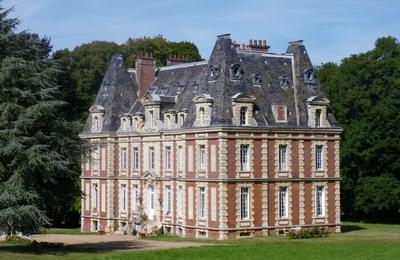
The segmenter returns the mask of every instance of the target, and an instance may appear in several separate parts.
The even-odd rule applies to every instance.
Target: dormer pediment
[[[146,105],[159,104],[161,101],[161,99],[159,95],[155,94],[150,94],[146,95],[143,99],[143,104]]]
[[[213,98],[208,94],[200,94],[202,95],[198,95],[193,98],[193,102],[198,103],[211,103],[213,102]]]
[[[237,102],[254,102],[256,99],[257,98],[253,95],[247,93],[243,93],[239,92],[240,93],[237,93],[231,97],[231,100]]]
[[[93,105],[89,108],[89,112],[92,113],[104,113],[105,111],[104,107],[100,105]]]
[[[312,96],[307,99],[307,103],[311,105],[329,105],[330,103],[329,99],[325,98],[327,97],[321,96]]]

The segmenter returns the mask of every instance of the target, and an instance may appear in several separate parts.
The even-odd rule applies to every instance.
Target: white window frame
[[[241,144],[240,147],[240,171],[248,171],[250,170],[249,153],[250,146],[247,144]]]
[[[177,216],[181,218],[183,217],[183,196],[184,196],[183,192],[183,188],[180,184],[177,189]]]
[[[133,170],[139,170],[139,147],[133,147]]]
[[[279,159],[278,161],[279,165],[278,170],[281,171],[287,171],[288,169],[288,154],[287,149],[288,151],[288,146],[284,144],[280,144],[278,148],[279,149],[278,154],[279,152]]]
[[[200,219],[204,219],[206,218],[206,214],[205,210],[206,206],[206,198],[205,187],[199,187],[199,217]]]
[[[279,196],[278,200],[279,206],[278,204],[279,217],[280,219],[284,219],[288,218],[288,187],[286,186],[283,186],[279,187],[279,192],[278,196]]]
[[[126,171],[127,169],[127,147],[121,147],[120,150],[120,159],[121,171]]]
[[[120,191],[119,193],[120,197],[119,204],[119,208],[120,212],[127,212],[128,208],[128,200],[127,184],[120,184]]]
[[[98,172],[100,171],[100,147],[98,146],[94,146],[92,150],[92,163],[93,171]]]
[[[132,187],[131,201],[131,205],[132,209],[130,210],[134,211],[138,210],[138,202],[139,188],[137,184],[133,184]]]
[[[204,125],[205,123],[205,109],[204,107],[200,107],[199,110],[199,117],[200,125]]]
[[[204,145],[200,145],[199,148],[199,170],[201,171],[205,171],[206,169],[206,146]]]
[[[315,127],[321,127],[321,123],[322,109],[316,109],[315,112]]]
[[[150,146],[149,149],[149,166],[148,164],[149,169],[154,170],[155,168],[155,150],[154,146]]]
[[[240,203],[241,207],[241,220],[249,220],[250,218],[250,196],[250,189],[247,187],[241,187],[241,195],[240,199],[241,199]]]
[[[183,154],[183,146],[179,145],[178,148],[178,162],[177,160],[178,167],[178,171],[184,171]]]
[[[316,186],[315,193],[315,198],[316,216],[319,217],[325,217],[325,187],[323,186]]]
[[[166,185],[165,187],[164,196],[164,211],[166,216],[170,216],[172,212],[172,198],[171,187],[170,185]]]
[[[247,112],[248,108],[246,106],[242,106],[241,108],[240,106],[239,115],[239,124],[243,126],[247,125]]]
[[[171,171],[172,169],[172,147],[170,146],[166,146],[165,149],[165,167],[166,171]]]
[[[315,148],[315,170],[323,170],[324,168],[324,146],[322,145],[316,145]]]
[[[97,210],[98,210],[98,194],[99,190],[98,183],[92,183],[91,190],[91,208]]]

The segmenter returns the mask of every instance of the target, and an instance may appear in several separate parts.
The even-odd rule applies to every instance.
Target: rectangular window
[[[200,145],[199,150],[199,170],[203,171],[206,170],[206,156],[205,145]]]
[[[193,215],[194,201],[193,203],[194,199],[194,191],[193,187],[188,187],[188,219],[193,219]]]
[[[246,119],[247,113],[247,107],[241,107],[240,110],[240,125],[247,125],[247,117]]]
[[[323,146],[321,145],[316,145],[315,148],[315,169],[318,170],[322,170],[323,168]]]
[[[121,147],[121,151],[120,156],[121,156],[120,160],[121,166],[121,170],[125,171],[127,168],[127,148],[125,147]]]
[[[204,218],[206,217],[205,212],[205,208],[206,204],[205,199],[206,201],[205,189],[204,187],[200,187],[199,190],[199,218]]]
[[[183,191],[182,186],[178,186],[177,195],[177,216],[182,218],[183,216]]]
[[[139,168],[139,149],[138,147],[134,147],[133,150],[133,168],[134,170],[138,170]]]
[[[155,154],[154,147],[149,147],[149,169],[155,169]]]
[[[91,196],[91,201],[92,209],[97,209],[98,207],[98,185],[97,183],[93,183],[92,185]]]
[[[183,165],[184,165],[183,162],[183,148],[182,146],[178,146],[178,156],[177,161],[178,169],[179,171],[183,171],[184,170]]]
[[[134,211],[138,210],[138,202],[139,192],[138,185],[134,184],[132,187],[132,198],[131,196],[132,204],[132,210]]]
[[[280,187],[279,190],[279,217],[282,218],[287,218],[288,216],[288,196],[287,192],[288,188],[286,187]]]
[[[172,209],[171,201],[172,203],[171,194],[171,186],[167,185],[169,186],[165,186],[165,198],[164,198],[165,200],[164,205],[165,205],[164,209],[165,211],[165,215],[171,215],[171,207]]]
[[[279,171],[286,171],[287,169],[287,145],[279,145]]]
[[[152,128],[153,126],[153,111],[149,111],[149,127]]]
[[[127,201],[128,203],[127,196],[127,185],[125,184],[121,184],[120,187],[120,206],[119,204],[120,211],[125,212],[127,211]]]
[[[93,171],[94,171],[98,172],[100,168],[100,154],[99,147],[95,146],[97,147],[93,147],[92,154],[92,166]]]
[[[172,166],[171,159],[172,155],[171,157],[171,148],[170,146],[166,146],[165,149],[165,164],[166,170],[171,170]]]
[[[243,171],[248,171],[249,169],[249,145],[240,145],[240,170]]]
[[[249,188],[242,187],[241,190],[241,219],[244,220],[248,220],[249,218]]]
[[[316,209],[317,217],[321,217],[325,216],[325,207],[324,190],[324,186],[317,186],[316,189]]]
[[[321,109],[316,109],[315,116],[315,127],[321,127]]]
[[[188,171],[193,172],[194,166],[193,164],[194,160],[194,150],[193,145],[189,145],[188,148],[188,152],[187,150],[188,156],[188,161],[187,159],[188,165]]]

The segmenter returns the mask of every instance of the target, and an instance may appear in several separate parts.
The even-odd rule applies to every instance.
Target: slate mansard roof
[[[193,128],[195,117],[195,108],[194,97],[203,94],[211,96],[213,102],[212,106],[210,127],[217,126],[232,126],[232,97],[239,93],[246,93],[255,97],[254,116],[256,127],[283,127],[304,128],[308,127],[307,100],[313,97],[324,97],[319,81],[315,78],[312,64],[302,41],[290,42],[285,54],[277,54],[266,52],[254,51],[233,43],[229,35],[223,35],[218,37],[212,52],[208,61],[180,64],[157,68],[155,72],[156,78],[144,96],[149,95],[159,96],[161,103],[161,113],[168,111],[188,111],[187,117],[182,128]],[[143,98],[137,98],[138,85],[136,78],[136,71],[125,66],[121,55],[114,55],[109,64],[94,104],[103,107],[105,112],[102,133],[116,132],[120,125],[120,117],[127,114],[144,113]],[[285,105],[287,109],[287,122],[283,123],[276,122],[272,110],[272,105]],[[328,108],[328,120],[331,128],[339,128],[330,109]],[[240,79],[232,79],[231,71],[233,66],[240,66]],[[90,134],[91,118],[89,115],[82,134]],[[211,69],[215,75],[211,79]]]

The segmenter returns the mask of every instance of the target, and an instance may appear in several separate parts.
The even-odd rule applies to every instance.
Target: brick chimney
[[[189,61],[182,56],[174,55],[170,55],[168,59],[167,60],[167,66],[186,63]]]
[[[249,43],[246,47],[252,51],[261,52],[268,52],[268,49],[271,47],[266,44],[266,40],[254,40],[250,39],[249,42]]]
[[[155,79],[155,69],[156,67],[155,58],[150,54],[147,53],[136,59],[136,75],[138,86],[138,97],[140,98],[144,95],[151,84],[152,84]]]

